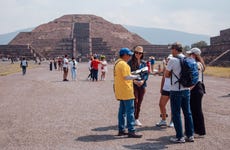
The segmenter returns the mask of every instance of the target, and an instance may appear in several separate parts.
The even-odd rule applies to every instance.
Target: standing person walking
[[[205,89],[203,81],[203,73],[205,69],[205,64],[201,56],[201,50],[198,48],[192,48],[192,49],[186,52],[191,57],[195,59],[197,63],[199,72],[199,77],[198,81],[199,81],[191,91],[190,102],[190,103],[192,114],[194,125],[194,129],[195,137],[203,137],[206,133],[205,126],[204,117],[202,109],[202,100],[203,96],[205,93]]]
[[[63,81],[70,81],[67,79],[68,73],[68,68],[69,62],[67,56],[66,54],[63,60]]]
[[[185,138],[184,138],[182,125],[181,116],[180,112],[182,107],[185,123],[185,132],[186,140],[193,143],[194,139],[193,134],[194,130],[191,110],[190,107],[190,89],[183,86],[183,85],[179,84],[177,77],[180,77],[181,68],[180,59],[176,58],[177,57],[185,57],[182,53],[182,46],[180,43],[176,42],[171,45],[171,52],[173,56],[169,61],[165,71],[165,77],[171,78],[170,100],[172,114],[172,118],[174,125],[174,126],[176,133],[176,137],[172,137],[171,136],[170,141],[176,143],[183,143],[185,142]]]
[[[22,69],[22,75],[25,75],[26,73],[26,68],[28,67],[28,63],[26,59],[25,58],[24,56],[21,61],[20,66]]]
[[[92,76],[93,78],[92,73],[92,64],[91,64],[93,60],[93,56],[91,56],[88,62],[89,76],[88,74],[87,80],[92,80]]]
[[[76,81],[74,80],[76,80],[77,68],[77,62],[73,56],[72,59],[70,62],[71,74],[72,80]]]
[[[168,116],[166,109],[166,105],[168,102],[170,98],[169,96],[170,94],[170,86],[171,88],[170,78],[165,77],[165,75],[163,75],[162,78],[161,82],[161,86],[160,91],[161,95],[159,103],[160,111],[161,115],[160,113],[161,120],[155,125],[160,127],[163,126],[167,126],[167,122],[166,119]],[[163,65],[163,72],[165,72],[166,67],[169,60],[173,57],[171,53],[165,60],[165,65]],[[172,121],[172,119],[171,120],[169,126],[170,127],[174,127],[174,125]],[[172,118],[172,114],[171,117]]]
[[[50,63],[49,66],[51,72],[53,67],[53,62],[50,58]]]
[[[106,78],[106,72],[108,71],[107,66],[108,64],[106,60],[104,55],[102,56],[101,57],[101,79],[103,82]]]
[[[118,131],[118,136],[121,136],[128,135],[129,138],[141,138],[142,136],[143,135],[138,135],[135,133],[135,129],[134,124],[135,126],[134,107],[134,95],[133,80],[139,77],[131,74],[130,68],[128,64],[127,63],[130,58],[133,54],[128,48],[121,48],[119,52],[119,54],[120,58],[115,62],[114,71],[114,90],[116,99],[120,102],[118,114],[118,127],[119,133]],[[126,127],[128,128],[128,133],[124,132]],[[124,123],[127,122],[127,125]],[[126,121],[124,120],[127,119]]]
[[[137,79],[133,80],[134,87],[134,91],[135,101],[134,100],[135,107],[135,125],[140,126],[142,126],[142,124],[139,120],[139,116],[141,108],[142,100],[143,102],[144,95],[146,91],[146,86],[147,86],[146,82],[148,79],[148,70],[144,72],[140,72],[140,79]],[[143,59],[144,55],[143,54],[143,47],[139,46],[135,46],[137,47],[134,47],[134,54],[131,59],[128,63],[131,69],[131,72],[136,71],[145,67],[147,67],[146,63]]]
[[[155,57],[151,56],[150,58],[151,68],[151,72],[154,73],[155,65]]]
[[[98,71],[100,62],[97,57],[98,56],[94,56],[94,58],[91,63],[92,69],[92,81],[95,81],[93,80],[98,81]]]

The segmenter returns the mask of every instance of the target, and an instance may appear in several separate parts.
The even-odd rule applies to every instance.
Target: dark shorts
[[[63,71],[66,72],[68,72],[68,68],[67,67],[63,67]]]
[[[162,91],[161,95],[168,96],[170,95],[170,91],[168,91],[162,90]]]

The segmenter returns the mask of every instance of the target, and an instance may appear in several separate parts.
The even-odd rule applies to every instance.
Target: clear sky
[[[219,31],[225,29],[230,28],[230,0],[0,0],[0,34],[8,33],[27,28],[35,27],[41,24],[46,23],[67,14],[93,14],[101,17],[113,23],[127,25],[132,25],[137,26],[170,29],[192,33],[199,34],[203,34],[211,36],[215,36],[219,35]]]

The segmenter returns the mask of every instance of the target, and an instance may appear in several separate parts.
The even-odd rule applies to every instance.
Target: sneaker
[[[118,136],[123,136],[128,135],[128,133],[124,131],[119,131],[117,135]]]
[[[194,136],[189,136],[191,137],[187,137],[185,138],[186,142],[194,142]]]
[[[171,121],[169,125],[168,126],[168,127],[173,128],[174,127],[174,123]]]
[[[135,121],[135,125],[138,126],[142,126],[142,124],[138,119],[136,120]]]
[[[139,135],[134,132],[130,133],[128,133],[128,138],[141,138],[142,136],[143,135]]]
[[[160,122],[155,125],[160,127],[163,126],[167,126],[167,122],[165,120],[161,120]]]
[[[171,142],[176,143],[185,143],[185,141],[184,137],[179,138],[173,137],[171,137],[170,140]]]

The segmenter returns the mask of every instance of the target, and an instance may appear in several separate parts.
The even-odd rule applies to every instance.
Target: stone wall
[[[151,56],[155,57],[156,60],[162,60],[166,57],[172,52],[170,51],[172,50],[168,49],[168,45],[142,45],[144,49],[144,58],[147,59]]]
[[[34,60],[38,55],[35,53],[34,52],[30,47],[27,46],[29,45],[0,45],[0,58],[4,57],[7,58],[20,58],[20,60],[23,56],[24,57],[28,60]]]
[[[219,36],[211,37],[210,40],[211,45],[203,48],[202,49],[202,55],[206,63],[207,64],[217,66],[230,66],[230,52],[227,50],[230,50],[230,29],[225,29],[227,30],[221,30]]]

